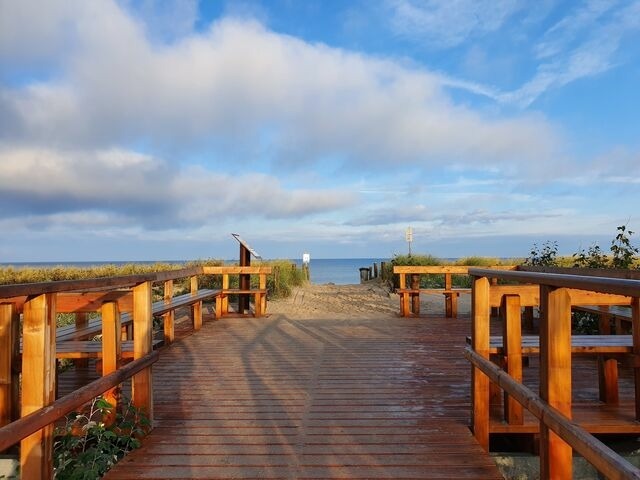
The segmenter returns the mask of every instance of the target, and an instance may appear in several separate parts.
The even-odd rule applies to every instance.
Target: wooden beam
[[[409,274],[413,273],[424,274],[443,274],[447,273],[452,274],[468,274],[470,268],[476,268],[470,266],[449,265],[445,266],[393,266],[393,274]],[[492,266],[488,267],[482,267],[487,269],[504,270],[515,270],[517,266]]]
[[[133,287],[134,303],[133,319],[134,333],[134,360],[142,358],[152,351],[152,319],[151,282],[145,282]],[[153,425],[153,399],[152,376],[151,366],[135,374],[132,379],[132,402],[134,406],[143,410]]]
[[[195,303],[191,305],[191,313],[193,329],[197,331],[201,329],[202,325],[202,301]],[[190,291],[192,296],[197,294],[198,290],[198,277],[193,275],[190,279]]]
[[[540,302],[540,289],[538,285],[491,285],[490,290],[490,307],[501,307],[504,295],[518,295],[520,299],[520,304],[522,307],[533,306],[539,306]]]
[[[102,303],[114,301],[118,303],[118,307],[121,312],[131,312],[133,308],[133,297],[131,291],[123,291],[100,292],[76,293],[64,293],[58,294],[57,303],[57,313],[84,313],[100,311]]]
[[[507,295],[503,297],[503,304],[501,308],[504,313],[503,330],[503,346],[506,371],[516,382],[522,383],[522,357],[521,312],[520,297],[517,295]],[[522,406],[505,392],[504,397],[505,420],[510,424],[519,425],[523,424],[523,413]]]
[[[55,359],[55,335],[56,321],[55,294],[44,294],[30,297],[24,305],[23,316],[22,392],[22,417],[52,404],[55,399],[56,364]],[[49,425],[22,440],[20,450],[21,478],[46,479],[53,478],[52,458],[53,450],[53,425]]]
[[[635,297],[631,303],[632,311],[632,326],[633,352],[636,360],[634,364],[635,400],[635,409],[636,421],[640,421],[640,362],[638,362],[638,358],[640,358],[640,297]]]
[[[175,337],[175,311],[172,309],[163,314],[163,320],[164,326],[163,330],[164,334],[164,340],[166,345],[170,344],[174,341]],[[170,303],[173,297],[174,293],[174,283],[172,279],[171,279],[164,282],[164,300],[165,304]]]
[[[477,277],[473,279],[472,300],[472,349],[483,358],[489,359],[490,319],[489,290],[489,280],[485,277]],[[489,451],[489,378],[478,369],[474,367],[472,379],[472,423],[474,434],[480,445],[485,451]]]
[[[102,375],[105,376],[117,370],[120,362],[122,349],[121,346],[121,320],[117,302],[107,302],[103,304],[101,311],[103,327],[102,332]],[[115,420],[115,414],[119,400],[119,387],[114,387],[104,393],[104,399],[114,407],[108,416],[104,419],[106,425],[111,425]]]
[[[267,294],[261,295],[260,315],[262,315],[266,314],[267,302],[267,295],[265,295]],[[262,290],[266,291],[267,287],[267,279],[266,274],[260,274],[259,279],[259,289]]]
[[[14,384],[15,376],[12,368],[14,360],[16,356],[17,342],[17,335],[19,320],[19,315],[14,304],[10,303],[0,304],[0,427],[9,423],[13,420],[14,404],[14,390],[18,388],[18,384]]]
[[[227,295],[224,295],[221,301],[221,316],[224,315],[228,314],[228,306],[229,304]],[[227,274],[223,274],[222,284],[222,288],[223,292],[229,289],[229,275]],[[218,301],[217,299],[216,302]]]
[[[550,287],[542,285],[541,290],[540,352],[540,397],[570,420],[572,416],[571,400],[571,298],[567,289]],[[558,479],[572,479],[572,448],[543,422],[540,423],[540,450],[541,478]]]
[[[272,274],[272,267],[268,266],[203,266],[203,274],[227,275],[232,274],[248,274],[252,275],[259,274]]]

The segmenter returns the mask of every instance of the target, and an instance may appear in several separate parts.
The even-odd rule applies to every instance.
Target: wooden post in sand
[[[412,314],[419,315],[420,313],[420,298],[419,293],[411,293]],[[420,287],[420,274],[411,274],[410,287],[413,290],[418,290]]]

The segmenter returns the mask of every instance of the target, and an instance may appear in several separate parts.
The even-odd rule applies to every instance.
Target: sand
[[[294,289],[291,296],[285,299],[269,300],[267,310],[268,314],[282,314],[290,318],[305,319],[331,318],[336,319],[395,317],[399,317],[399,296],[391,291],[387,285],[378,280],[374,280],[364,284],[348,285],[325,284],[319,285],[310,284]],[[421,315],[444,315],[444,298],[442,294],[421,294]],[[462,294],[459,299],[459,315],[467,315],[470,310],[470,294]]]

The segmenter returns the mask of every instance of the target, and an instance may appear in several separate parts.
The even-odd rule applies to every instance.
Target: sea
[[[312,258],[309,264],[311,283],[316,284],[324,284],[331,283],[339,285],[354,284],[360,283],[360,274],[359,269],[372,267],[375,262],[379,267],[381,262],[390,260],[383,258],[356,258],[334,259],[318,259]],[[176,263],[186,263],[186,260],[160,260],[156,261],[99,261],[77,262],[24,262],[0,263],[0,267],[33,268],[49,268],[63,266],[84,268],[109,264],[117,265],[134,264]],[[301,267],[302,259],[294,259],[290,261]],[[228,261],[233,264],[238,261]]]

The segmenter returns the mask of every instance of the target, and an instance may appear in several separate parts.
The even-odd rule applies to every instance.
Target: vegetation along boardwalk
[[[273,314],[267,318],[226,318],[204,324],[201,331],[169,346],[153,368],[155,427],[140,449],[129,454],[105,477],[110,479],[189,478],[358,478],[363,479],[502,478],[490,457],[478,445],[469,430],[469,366],[462,353],[470,327],[469,318],[401,318],[382,315],[371,318],[293,319],[284,314]]]

